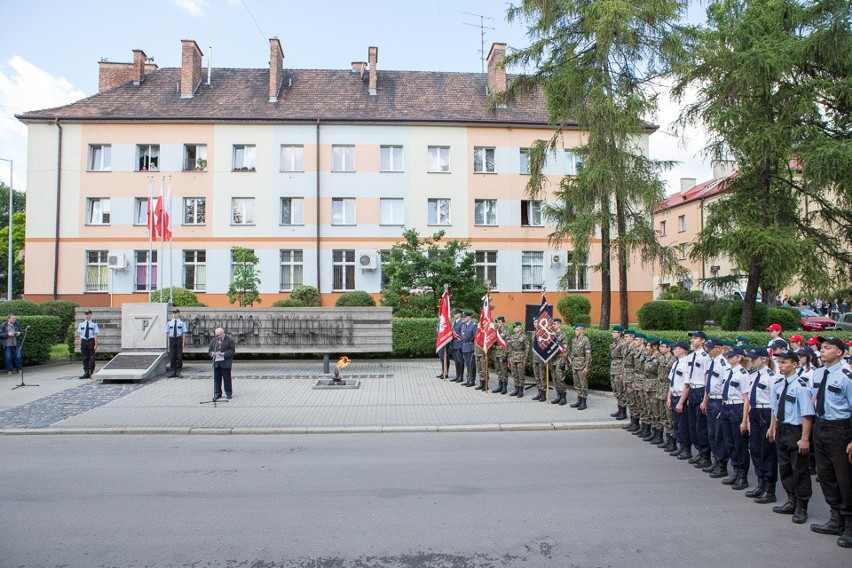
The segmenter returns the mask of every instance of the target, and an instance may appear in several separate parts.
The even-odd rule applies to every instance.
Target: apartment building
[[[193,40],[182,41],[180,68],[158,68],[138,49],[131,63],[100,62],[99,93],[66,106],[20,114],[29,131],[25,297],[35,301],[66,297],[88,307],[147,301],[148,286],[181,286],[195,291],[208,306],[228,305],[227,292],[233,267],[231,246],[251,247],[258,256],[263,306],[285,297],[294,286],[307,283],[321,290],[323,305],[330,306],[342,292],[359,289],[380,297],[383,251],[390,249],[408,227],[427,235],[443,229],[449,239],[471,240],[480,277],[490,282],[497,311],[510,319],[523,319],[526,304],[538,304],[543,288],[554,305],[562,293],[580,293],[592,300],[594,320],[600,306],[600,280],[590,268],[601,259],[599,242],[594,243],[587,264],[570,265],[570,246],[554,247],[547,239],[552,230],[542,217],[542,203],[526,197],[527,150],[535,140],[551,137],[545,100],[539,93],[489,111],[489,94],[505,90],[509,79],[501,65],[507,46],[495,42],[488,56],[488,73],[462,73],[379,70],[377,47],[369,47],[367,59],[340,70],[287,69],[279,39],[272,38],[268,69],[204,69],[202,52]],[[150,252],[146,221],[150,186],[156,196],[169,186],[173,241]],[[561,176],[575,174],[581,162],[572,150],[581,144],[583,131],[568,128],[562,149],[550,157],[545,170],[555,189]],[[636,269],[629,276],[632,313],[653,295],[651,271]],[[557,281],[566,271],[571,274],[568,292],[557,292]],[[638,143],[646,150],[651,127]]]

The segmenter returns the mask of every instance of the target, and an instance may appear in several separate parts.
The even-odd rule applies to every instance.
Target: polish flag
[[[453,338],[453,333],[450,318],[449,293],[445,290],[442,296],[439,309],[439,324],[436,341],[436,352],[450,343]]]
[[[156,214],[154,210],[153,195],[153,187],[154,181],[152,176],[149,180],[149,191],[147,203],[147,227],[150,236],[150,240],[156,240],[158,235],[157,226]]]

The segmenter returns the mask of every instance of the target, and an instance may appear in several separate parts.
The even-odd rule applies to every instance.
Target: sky
[[[368,46],[379,47],[378,69],[481,72],[481,24],[485,24],[485,52],[495,42],[507,43],[509,50],[527,47],[526,24],[506,21],[507,4],[501,0],[433,0],[426,2],[391,0],[145,0],[0,0],[0,13],[4,22],[0,43],[0,181],[10,184],[10,159],[14,162],[14,188],[26,190],[27,127],[14,118],[15,114],[67,104],[98,93],[98,61],[131,62],[133,49],[142,49],[160,67],[180,67],[181,40],[194,39],[203,52],[205,73],[212,47],[212,66],[216,67],[267,68],[270,37],[280,38],[287,68],[348,69],[352,61],[366,61]],[[650,138],[651,158],[680,162],[664,175],[670,193],[680,190],[680,178],[697,178],[698,182],[712,178],[710,163],[701,154],[704,137],[701,129],[692,129],[676,137],[672,123],[678,115],[679,107],[663,95],[657,116],[646,117],[661,127]],[[691,7],[690,20],[701,20],[701,8],[696,4]]]

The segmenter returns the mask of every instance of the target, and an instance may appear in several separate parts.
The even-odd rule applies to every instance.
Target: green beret
[[[670,347],[673,343],[673,341],[668,339],[662,339],[661,341],[660,339],[660,344],[663,345]]]
[[[749,339],[745,337],[739,336],[741,337],[736,337],[736,342],[748,343],[749,341]]]
[[[650,343],[660,343],[660,339],[656,337],[652,336],[648,336],[650,337],[647,337],[647,342]]]
[[[523,326],[522,322],[518,321],[515,321],[513,325],[515,327],[521,327]]]
[[[745,344],[740,346],[743,350],[748,351],[749,351],[755,348],[751,345],[749,344]]]
[[[559,318],[553,318],[552,322],[553,321],[555,323],[560,323],[563,321]]]
[[[583,323],[574,323],[573,326],[574,329],[583,328],[584,328],[587,326]]]
[[[647,336],[643,333],[639,332],[635,332],[635,338],[638,339],[643,339],[643,340],[647,339]]]
[[[539,319],[538,316],[533,316],[532,320],[535,321],[537,321]]]
[[[624,331],[625,336],[626,335],[630,335],[635,336],[636,334],[637,333],[633,330],[628,329]]]
[[[614,332],[624,333],[624,331],[625,331],[623,327],[619,325],[614,325],[611,331]]]
[[[496,319],[497,322],[505,322],[505,317],[503,316],[498,316]]]
[[[722,344],[729,347],[733,347],[735,346],[735,342],[730,340],[724,340],[723,339]]]

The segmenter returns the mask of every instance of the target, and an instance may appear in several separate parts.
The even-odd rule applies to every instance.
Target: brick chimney
[[[138,85],[144,80],[144,76],[153,72],[158,68],[156,64],[150,63],[146,63],[147,59],[145,53],[141,50],[133,50],[133,63],[121,63],[109,62],[104,60],[99,62],[99,83],[98,92],[102,93],[131,81],[133,81],[134,85]]]
[[[377,71],[378,47],[369,47],[368,53],[369,75],[369,95],[377,95]]]
[[[504,92],[507,88],[507,80],[505,68],[503,65],[505,59],[506,47],[506,43],[493,43],[487,58],[487,85],[489,94],[495,94]]]
[[[140,85],[144,79],[145,71],[145,63],[147,58],[143,50],[133,50],[133,54],[134,58],[133,63],[133,85]]]
[[[275,38],[270,38],[270,58],[269,63],[270,67],[269,82],[269,102],[277,102],[279,93],[283,79],[283,66],[284,56],[279,39]]]
[[[182,40],[182,59],[180,79],[180,98],[192,98],[202,79],[202,60],[203,54],[194,40]]]

